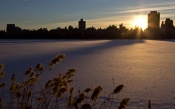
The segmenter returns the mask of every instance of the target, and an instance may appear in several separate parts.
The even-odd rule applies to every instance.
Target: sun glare
[[[147,20],[145,16],[139,16],[135,17],[135,18],[133,22],[133,25],[134,27],[137,26],[142,28],[143,29],[147,28]]]

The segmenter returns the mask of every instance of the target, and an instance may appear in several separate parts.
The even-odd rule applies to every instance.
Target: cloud
[[[117,17],[121,18],[121,20],[125,20],[123,19],[127,17],[125,16],[131,16],[135,15],[135,16],[139,13],[145,15],[143,14],[147,15],[150,11],[162,11],[161,13],[163,14],[163,10],[165,14],[166,11],[166,14],[169,14],[173,13],[169,11],[173,11],[175,8],[175,0],[173,3],[173,1],[171,2],[166,2],[146,4],[143,6],[134,6],[134,8],[132,7],[123,8],[119,7],[112,8],[106,9],[106,10],[102,12],[98,12],[94,11],[90,13],[91,12],[87,13],[91,16],[95,16],[95,18],[89,18],[92,19],[99,19],[99,20],[104,18],[104,20],[109,18],[110,17],[114,17],[118,18]],[[170,16],[166,16],[169,17],[174,16],[172,15]]]
[[[172,2],[162,2],[154,3],[146,4],[138,6],[135,6],[134,10],[133,7],[129,7],[126,9],[127,8],[120,9],[123,10],[118,13],[131,13],[142,12],[146,12],[155,10],[158,11],[171,10],[175,9],[175,1],[170,1]]]
[[[154,7],[159,6],[157,7],[162,6],[171,6],[175,5],[175,1],[165,1],[163,2],[158,2],[145,5],[146,6]]]
[[[117,26],[122,23],[128,28],[131,28],[132,26],[133,20],[135,16],[138,16],[138,12],[139,13],[146,16],[151,11],[161,11],[161,16],[162,20],[163,20],[168,17],[169,17],[173,18],[175,15],[171,14],[174,13],[169,11],[173,11],[175,8],[175,1],[171,1],[173,2],[166,2],[148,3],[150,4],[146,3],[141,5],[134,5],[133,3],[132,7],[128,7],[122,8],[125,6],[117,7],[113,7],[105,8],[102,10],[89,10],[86,12],[79,12],[67,15],[67,17],[65,14],[62,16],[66,16],[65,18],[71,18],[67,20],[64,19],[64,21],[60,16],[60,19],[52,21],[44,22],[44,24],[40,22],[39,24],[31,23],[32,24],[38,27],[46,27],[49,29],[60,27],[67,27],[70,25],[72,25],[74,27],[78,27],[78,17],[80,18],[83,16],[87,22],[87,27],[96,26],[94,27],[99,28],[100,27],[105,28],[110,25],[114,25],[113,24]],[[20,1],[27,2],[32,0],[14,0],[16,1]],[[29,22],[27,21],[23,21],[25,22],[21,22],[21,24],[26,24]],[[106,0],[95,0],[98,1],[108,1]],[[77,22],[76,20],[77,18]]]
[[[175,9],[175,6],[166,6],[164,7],[159,7],[145,8],[142,9],[142,8],[137,9],[129,10],[118,12],[116,13],[130,13],[141,12],[145,12],[154,10],[158,11],[165,10],[170,10]]]

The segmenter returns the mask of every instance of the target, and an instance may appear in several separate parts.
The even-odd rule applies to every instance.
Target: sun
[[[133,22],[133,26],[135,27],[136,26],[143,28],[141,29],[146,29],[147,27],[147,21],[146,16],[139,16],[135,17],[135,18]]]

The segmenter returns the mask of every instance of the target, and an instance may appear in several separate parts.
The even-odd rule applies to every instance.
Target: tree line
[[[106,28],[100,28],[96,29],[95,27],[91,27],[87,28],[84,30],[78,29],[80,28],[75,28],[71,26],[63,28],[57,27],[59,28],[49,30],[46,28],[42,28],[35,30],[20,29],[18,28],[15,30],[11,32],[7,32],[4,30],[0,30],[0,39],[174,39],[175,37],[175,29],[166,29],[150,30],[148,29],[142,30],[142,28],[137,26],[134,28],[128,29],[122,25],[118,26],[120,27],[118,29],[117,26],[113,25],[110,25]]]

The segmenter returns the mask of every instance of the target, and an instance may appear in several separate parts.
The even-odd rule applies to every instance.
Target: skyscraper
[[[160,13],[156,11],[151,11],[148,15],[148,29],[151,30],[159,29],[160,21]]]
[[[15,24],[7,24],[7,26],[6,30],[8,34],[11,34],[15,32]]]
[[[173,29],[174,27],[173,22],[174,21],[169,18],[166,18],[165,23],[166,30],[167,29]]]
[[[85,30],[86,28],[86,21],[83,21],[83,19],[80,19],[79,23],[78,21],[79,27],[80,30]]]

